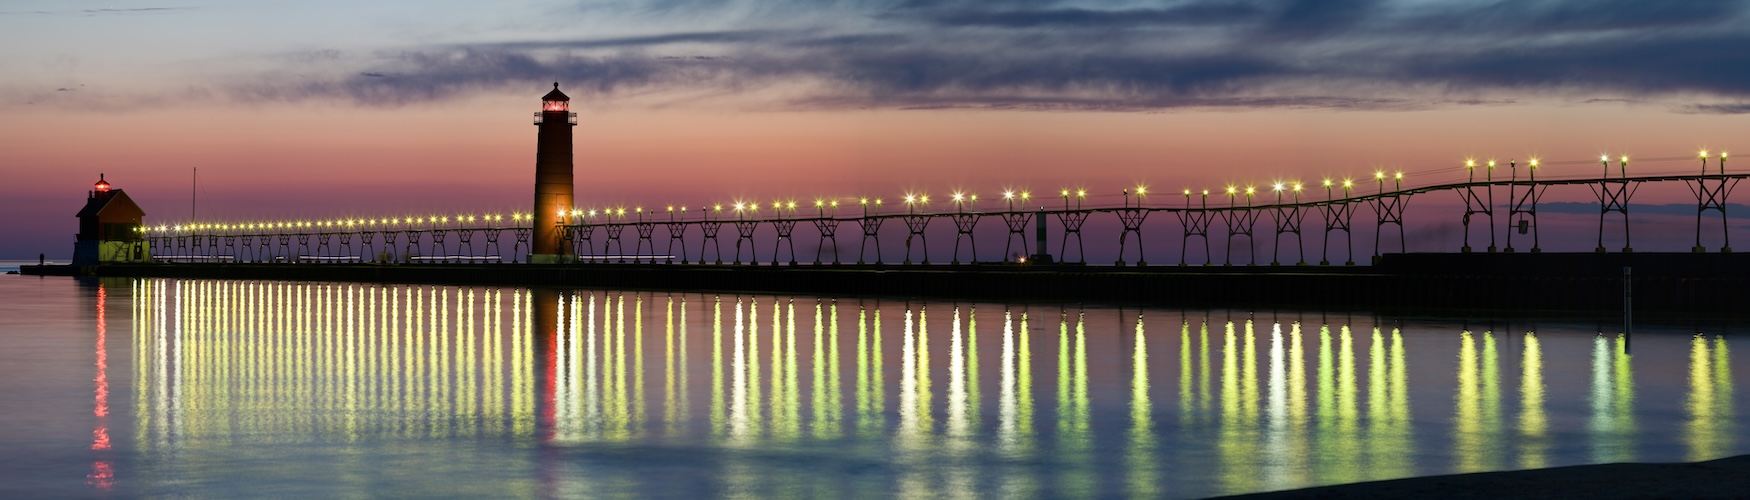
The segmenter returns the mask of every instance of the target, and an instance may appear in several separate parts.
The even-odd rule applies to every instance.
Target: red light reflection
[[[99,451],[108,451],[111,447],[107,423],[109,390],[107,379],[106,319],[105,315],[107,294],[106,288],[100,284],[97,291],[96,316],[94,414],[96,421],[91,449]],[[106,458],[101,458],[93,462],[92,471],[87,477],[87,484],[101,490],[110,490],[114,483],[114,472],[112,466]]]
[[[114,472],[110,463],[106,461],[100,460],[93,463],[93,472],[87,475],[87,483],[101,490],[108,491],[114,486]]]

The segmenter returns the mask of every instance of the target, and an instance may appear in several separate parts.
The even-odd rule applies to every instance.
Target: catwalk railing
[[[888,206],[864,201],[844,208],[823,202],[798,209],[795,203],[730,207],[714,206],[701,211],[572,212],[558,228],[580,262],[707,264],[849,264],[839,251],[842,239],[856,239],[856,264],[890,264],[898,251],[901,264],[930,264],[928,228],[949,225],[955,234],[950,265],[1049,260],[1085,264],[1083,229],[1091,219],[1111,219],[1119,228],[1117,265],[1148,265],[1149,254],[1142,246],[1146,220],[1169,214],[1180,238],[1178,265],[1187,265],[1189,250],[1201,242],[1205,264],[1215,264],[1211,238],[1225,234],[1222,264],[1235,264],[1233,247],[1243,238],[1249,249],[1245,264],[1258,264],[1257,237],[1274,238],[1269,265],[1281,264],[1285,249],[1295,251],[1293,264],[1306,264],[1307,218],[1318,231],[1319,265],[1354,264],[1356,216],[1371,212],[1373,257],[1389,249],[1395,235],[1397,251],[1405,251],[1404,214],[1414,196],[1449,191],[1462,199],[1463,252],[1470,252],[1472,219],[1486,218],[1490,252],[1497,251],[1499,229],[1506,229],[1505,252],[1514,252],[1514,233],[1530,239],[1530,252],[1541,252],[1537,220],[1540,200],[1551,186],[1586,186],[1599,204],[1598,252],[1605,252],[1606,235],[1616,219],[1622,220],[1622,251],[1632,251],[1628,220],[1631,199],[1643,184],[1683,182],[1696,197],[1695,251],[1703,252],[1703,233],[1712,234],[1709,212],[1718,212],[1721,250],[1730,252],[1726,203],[1735,186],[1750,174],[1724,174],[1723,157],[1718,172],[1697,174],[1628,176],[1626,160],[1613,170],[1607,161],[1603,178],[1537,179],[1535,161],[1528,177],[1503,180],[1492,180],[1493,167],[1484,171],[1484,179],[1461,182],[1415,187],[1402,187],[1402,175],[1376,174],[1373,187],[1351,181],[1325,181],[1317,186],[1276,184],[1265,190],[1231,188],[1219,193],[1182,191],[1168,204],[1144,204],[1138,194],[1126,190],[1120,206],[1084,206],[1085,193],[1066,193],[1039,206],[1040,198],[1013,196],[981,203],[1001,205],[1001,210],[980,210],[976,198],[949,201],[945,210],[930,211],[919,199]],[[456,222],[438,218],[265,225],[207,224],[145,229],[157,261],[191,263],[497,263],[527,261],[533,229],[528,218],[458,218]],[[975,232],[980,223],[995,218],[1006,228],[1003,256],[993,260],[976,251],[981,237],[991,249],[991,231]],[[817,246],[812,260],[797,256],[795,240],[813,237]],[[904,233],[904,247],[882,249],[882,234]],[[1506,188],[1507,204],[1494,203],[1495,192]],[[1505,224],[1497,225],[1496,209],[1508,208]],[[1047,226],[1054,226],[1056,241],[1046,241]],[[840,228],[856,228],[841,237]],[[724,252],[731,239],[733,254]]]

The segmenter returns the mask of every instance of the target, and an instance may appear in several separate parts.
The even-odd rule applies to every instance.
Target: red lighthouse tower
[[[573,170],[573,128],[577,122],[577,114],[569,111],[569,97],[562,93],[555,81],[553,90],[543,96],[542,110],[534,114],[534,123],[538,128],[538,142],[536,162],[534,223],[530,263],[559,263],[572,262],[575,258],[575,252],[560,226],[573,208],[574,197]]]

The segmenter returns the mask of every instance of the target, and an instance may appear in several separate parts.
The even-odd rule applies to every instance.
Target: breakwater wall
[[[1635,315],[1747,315],[1750,298],[1750,254],[1617,253],[1593,254],[1473,254],[1390,254],[1371,266],[1177,266],[1131,267],[981,265],[892,266],[789,266],[638,264],[535,265],[531,264],[129,264],[77,268],[66,266],[25,266],[24,274],[223,279],[302,280],[501,286],[571,287],[864,296],[891,296],[1006,301],[1103,303],[1179,307],[1258,308],[1314,308],[1334,310],[1551,313],[1622,314],[1625,267],[1632,267]]]

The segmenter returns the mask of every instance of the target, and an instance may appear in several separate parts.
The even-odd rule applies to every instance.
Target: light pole
[[[1255,188],[1249,185],[1245,191],[1247,202],[1247,209],[1244,213],[1244,220],[1248,243],[1249,248],[1248,253],[1248,266],[1255,265],[1256,256],[1255,253],[1255,237],[1254,232],[1255,218],[1253,210],[1253,199],[1255,192]]]

